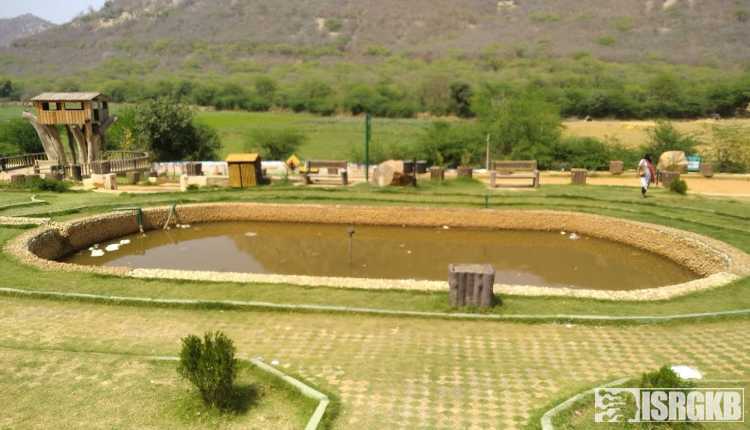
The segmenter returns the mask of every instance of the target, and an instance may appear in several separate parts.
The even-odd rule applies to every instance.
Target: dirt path
[[[183,310],[122,307],[0,298],[0,346],[33,345],[38,347],[83,348],[156,355],[177,354],[181,335],[219,329],[233,337],[241,355],[279,361],[281,367],[339,395],[343,404],[337,428],[420,428],[441,429],[464,428],[521,428],[533,411],[561,395],[612,378],[633,375],[670,363],[696,366],[711,380],[745,380],[750,378],[750,345],[746,338],[750,321],[744,320],[677,326],[600,327],[563,325],[536,325],[327,315]]]
[[[750,179],[743,175],[736,179],[722,178],[721,179],[715,178],[710,179],[695,175],[687,175],[682,177],[687,182],[689,193],[698,194],[731,197],[750,197]],[[623,186],[632,187],[636,188],[640,187],[639,180],[635,175],[626,174],[618,177],[611,176],[589,177],[587,182],[592,185]],[[570,178],[566,176],[545,174],[541,180],[542,184],[555,185],[559,185],[570,184]]]

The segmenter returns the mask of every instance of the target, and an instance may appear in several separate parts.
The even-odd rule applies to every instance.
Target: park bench
[[[342,185],[348,185],[348,162],[336,160],[308,160],[300,171],[305,184],[308,185],[318,182],[333,180],[340,181]]]
[[[490,173],[490,185],[494,188],[499,186],[497,181],[502,180],[532,179],[531,187],[538,188],[540,185],[540,174],[538,168],[537,160],[531,160],[529,161],[494,161],[492,170]]]

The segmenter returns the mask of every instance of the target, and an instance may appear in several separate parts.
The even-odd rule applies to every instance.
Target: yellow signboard
[[[289,168],[293,170],[294,170],[301,165],[301,162],[298,157],[294,154],[287,159],[286,163]]]

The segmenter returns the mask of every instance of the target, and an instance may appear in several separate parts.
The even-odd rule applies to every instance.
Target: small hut
[[[246,188],[258,186],[264,183],[261,160],[260,155],[253,153],[240,153],[238,154],[230,154],[226,160],[228,164],[229,178],[229,185],[233,188]]]

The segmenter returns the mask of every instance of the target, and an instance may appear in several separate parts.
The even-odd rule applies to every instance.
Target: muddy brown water
[[[666,258],[624,244],[583,236],[576,240],[557,232],[509,231],[432,228],[356,226],[350,246],[348,225],[332,225],[244,222],[201,224],[185,229],[160,230],[148,232],[146,236],[134,235],[97,245],[100,249],[126,238],[130,243],[100,257],[93,257],[91,251],[83,250],[65,259],[68,263],[106,266],[272,274],[392,279],[446,280],[450,263],[491,263],[497,271],[496,282],[508,284],[614,290],[631,290],[657,287],[690,281],[699,277],[688,269]]]

